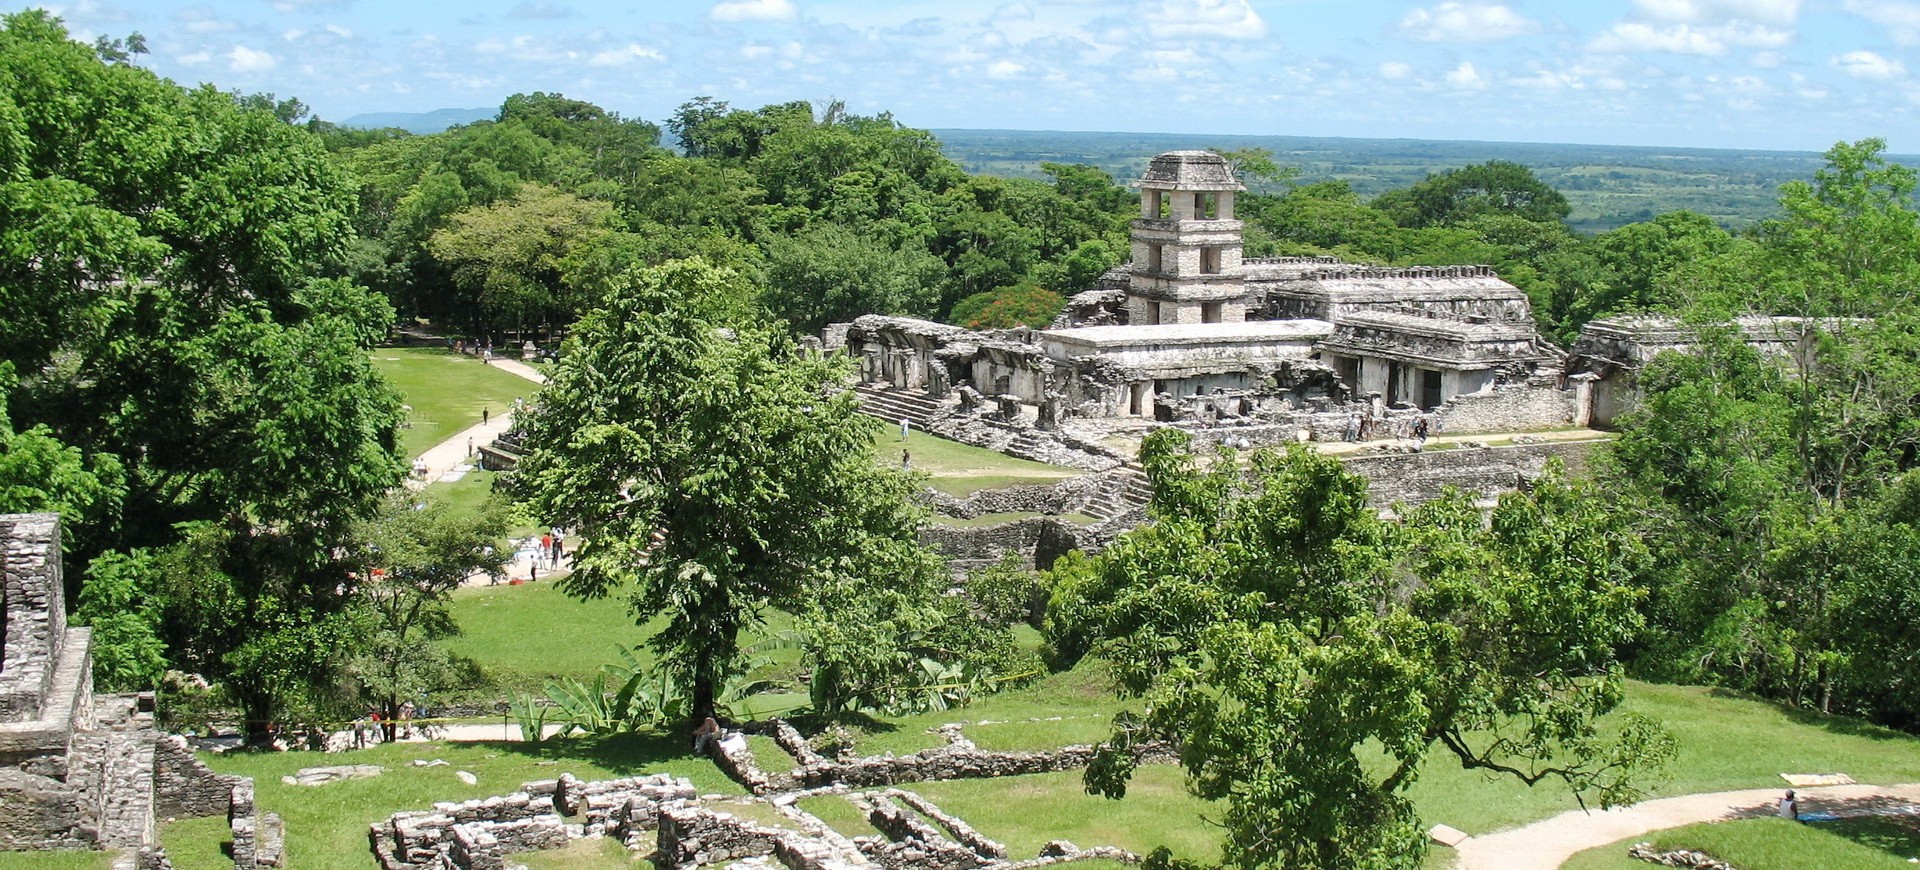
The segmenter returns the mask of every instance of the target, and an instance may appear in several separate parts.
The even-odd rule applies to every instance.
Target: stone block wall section
[[[884,755],[838,760],[811,755],[811,760],[783,776],[761,770],[743,735],[736,732],[715,743],[714,758],[723,771],[759,796],[794,787],[813,788],[840,785],[858,788],[922,781],[1003,777],[1081,769],[1090,764],[1096,748],[1085,744],[1040,751],[982,751],[954,731],[948,734],[949,744],[902,756]],[[1177,754],[1170,744],[1155,742],[1136,748],[1136,759],[1142,762],[1172,762]]]
[[[1557,389],[1554,384],[1530,381],[1495,386],[1481,392],[1453,396],[1431,414],[1435,432],[1510,432],[1567,427],[1574,422],[1576,414],[1576,390]]]
[[[229,810],[234,788],[244,778],[216,773],[204,764],[193,751],[185,738],[177,735],[161,735],[154,746],[154,814],[160,818],[199,818],[225,814]]]
[[[1520,482],[1540,478],[1549,459],[1559,459],[1572,471],[1583,469],[1597,441],[1518,444],[1510,447],[1460,448],[1442,451],[1355,457],[1345,461],[1349,469],[1364,475],[1370,480],[1369,495],[1374,506],[1385,508],[1397,502],[1416,504],[1436,498],[1447,485],[1487,497],[1514,490]]]
[[[0,515],[0,541],[4,541],[4,552],[0,554],[0,577],[4,599],[4,663],[0,665],[0,722],[15,723],[41,719],[42,704],[53,688],[54,675],[66,637],[59,520],[54,513]]]
[[[631,834],[654,830],[660,806],[694,800],[697,796],[691,782],[664,774],[584,783],[568,773],[557,779],[525,783],[521,790],[504,796],[434,804],[430,810],[400,812],[370,827],[369,836],[373,854],[384,870],[472,870],[477,867],[500,867],[503,855],[562,847],[572,838],[605,834],[631,841]],[[567,817],[585,815],[585,824],[569,824]]]

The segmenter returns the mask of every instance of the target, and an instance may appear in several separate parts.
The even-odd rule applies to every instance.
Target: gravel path
[[[1468,839],[1457,847],[1459,870],[1554,870],[1580,851],[1665,829],[1700,823],[1773,815],[1785,791],[1784,787],[1698,794],[1646,801],[1629,807],[1594,812],[1570,811],[1541,822]],[[1797,789],[1802,812],[1854,814],[1870,807],[1920,804],[1920,783],[1888,786],[1854,785]]]

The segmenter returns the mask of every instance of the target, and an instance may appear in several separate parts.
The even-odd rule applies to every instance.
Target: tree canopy
[[[1123,691],[1142,695],[1148,712],[1117,718],[1114,735],[1086,776],[1089,790],[1120,797],[1132,768],[1131,747],[1148,738],[1175,739],[1194,794],[1224,803],[1225,860],[1234,867],[1420,867],[1426,837],[1404,792],[1437,748],[1455,762],[1533,783],[1555,780],[1608,806],[1636,800],[1671,751],[1671,740],[1652,724],[1628,715],[1617,731],[1599,723],[1621,700],[1622,672],[1615,651],[1638,633],[1640,591],[1632,584],[1648,553],[1601,509],[1591,487],[1554,472],[1529,492],[1504,495],[1488,523],[1466,495],[1454,493],[1409,512],[1403,526],[1381,521],[1367,500],[1365,480],[1302,446],[1254,452],[1246,477],[1231,453],[1204,467],[1176,430],[1151,434],[1141,452],[1153,485],[1149,524],[1125,534],[1106,551],[1058,576],[1048,635],[1065,655],[1096,654],[1111,661]]]

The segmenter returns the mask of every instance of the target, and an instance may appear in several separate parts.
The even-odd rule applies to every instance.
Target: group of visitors
[[[542,535],[534,559],[535,567],[543,567],[549,570],[556,570],[560,568],[563,556],[564,535],[559,527],[553,527]]]

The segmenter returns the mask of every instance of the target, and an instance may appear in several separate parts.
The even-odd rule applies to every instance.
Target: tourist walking
[[[904,441],[908,439],[910,433],[911,427],[910,419],[906,417],[902,417],[899,422],[900,430],[900,440]]]
[[[1421,415],[1415,424],[1413,430],[1413,435],[1419,446],[1423,447],[1427,440],[1429,432],[1429,424],[1428,419],[1425,415]]]

